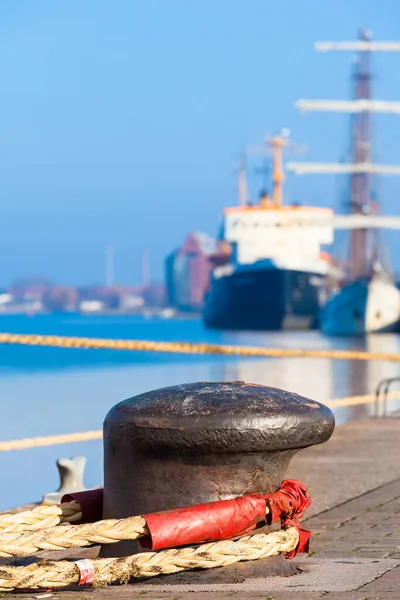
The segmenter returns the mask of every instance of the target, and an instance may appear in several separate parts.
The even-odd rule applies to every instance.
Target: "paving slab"
[[[299,479],[308,486],[313,502],[307,513],[307,517],[320,513],[400,477],[400,420],[387,418],[376,419],[373,418],[350,422],[336,428],[334,434],[327,443],[302,450],[293,458],[286,474],[288,478]]]
[[[400,565],[400,560],[355,558],[341,559],[321,559],[304,557],[296,559],[295,563],[301,570],[301,574],[289,577],[270,577],[248,580],[242,583],[205,585],[168,585],[166,581],[162,586],[162,591],[174,595],[186,592],[198,593],[203,592],[214,592],[219,593],[236,592],[242,597],[246,597],[249,592],[267,595],[273,592],[287,592],[295,594],[299,592],[336,592],[353,591],[373,581],[385,573]],[[136,593],[145,592],[154,592],[154,586],[139,584],[131,587]]]

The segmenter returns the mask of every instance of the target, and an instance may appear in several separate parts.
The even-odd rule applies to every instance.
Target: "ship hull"
[[[205,325],[210,328],[238,330],[300,330],[316,328],[319,306],[319,284],[321,280],[321,276],[309,272],[279,269],[247,269],[235,271],[229,275],[212,278],[211,286],[206,298],[206,306],[203,314]]]
[[[370,333],[381,333],[400,332],[400,292],[392,282],[378,277],[374,277],[369,280],[363,279],[357,280],[343,287],[341,291],[328,301],[321,315],[321,328],[324,334],[332,336],[360,336]]]

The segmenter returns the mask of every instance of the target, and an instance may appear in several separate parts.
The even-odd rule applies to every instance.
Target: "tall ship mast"
[[[394,217],[380,217],[376,215],[379,207],[373,195],[372,178],[378,175],[400,175],[400,166],[376,164],[372,162],[371,127],[371,113],[400,114],[400,102],[389,102],[371,99],[371,52],[400,52],[400,42],[373,42],[369,31],[362,30],[356,42],[324,42],[316,44],[316,49],[321,52],[336,51],[357,51],[353,75],[353,99],[346,101],[320,100],[299,100],[296,104],[301,111],[344,112],[352,114],[351,143],[352,160],[348,163],[288,163],[287,168],[298,174],[349,174],[350,182],[347,203],[347,216],[336,216],[334,227],[350,229],[349,251],[345,274],[340,288],[329,297],[321,316],[321,329],[329,335],[360,335],[371,332],[399,331],[400,325],[400,293],[395,286],[390,273],[384,269],[381,260],[381,250],[377,233],[378,228],[399,228],[399,219]]]
[[[206,297],[204,319],[206,326],[214,328],[252,330],[308,329],[316,326],[319,307],[319,294],[324,280],[331,268],[329,256],[322,249],[333,242],[332,218],[334,213],[331,209],[284,203],[283,195],[284,173],[282,161],[282,150],[288,146],[288,131],[270,138],[262,148],[247,148],[246,155],[272,155],[272,188],[271,195],[264,189],[256,202],[250,202],[246,179],[246,161],[240,161],[238,172],[238,206],[228,207],[223,211],[218,253],[213,257],[214,265],[209,291]]]

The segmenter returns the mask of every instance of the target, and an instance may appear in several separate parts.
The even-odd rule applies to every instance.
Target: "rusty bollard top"
[[[262,452],[273,450],[297,449],[325,442],[330,438],[334,428],[334,416],[328,407],[293,393],[270,387],[242,382],[225,383],[197,383],[178,385],[148,392],[117,404],[106,417],[105,428],[134,427],[136,444],[152,447],[181,450],[212,452]]]
[[[174,386],[148,392],[119,403],[110,410],[104,422],[104,518],[119,518],[229,498],[254,492],[271,493],[279,488],[290,460],[294,454],[302,448],[327,441],[334,430],[334,416],[328,408],[312,400],[279,389],[242,382],[210,383],[201,382]],[[133,546],[118,544],[104,550],[117,556],[132,550]]]

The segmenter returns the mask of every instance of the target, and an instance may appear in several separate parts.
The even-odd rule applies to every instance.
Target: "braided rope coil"
[[[62,523],[73,523],[79,521],[82,517],[81,505],[75,501],[72,502],[49,506],[47,505],[41,505],[33,509],[17,513],[8,513],[0,515],[0,535],[4,533],[19,532],[31,530],[43,529],[56,526]]]
[[[8,558],[12,557],[33,555],[40,551],[57,551],[72,548],[86,547],[91,545],[115,543],[124,540],[133,540],[149,534],[145,519],[139,516],[122,519],[111,519],[79,525],[60,525],[37,530],[25,531],[4,532],[0,533],[0,557]]]
[[[151,547],[160,549],[165,547],[182,546],[223,537],[235,538],[266,519],[266,515],[270,514],[271,521],[281,521],[283,527],[291,524],[290,519],[300,519],[311,502],[307,489],[301,482],[293,480],[284,480],[281,485],[280,489],[268,495],[256,494],[244,496],[229,500],[178,509],[164,513],[142,515],[119,519],[109,519],[74,525],[84,512],[79,502],[79,498],[73,498],[72,502],[50,507],[41,507],[14,515],[3,515],[0,521],[4,528],[0,532],[0,557],[5,558],[34,555],[41,551],[57,551],[94,545],[111,544],[125,540],[133,540],[145,536],[151,536]],[[102,502],[102,490],[93,490],[78,495],[84,504],[91,500],[92,510],[97,502]],[[217,525],[221,508],[223,521],[234,521],[222,537]],[[175,519],[174,534],[165,533],[165,524]],[[194,517],[198,528],[192,529],[188,538],[187,528],[192,522]],[[215,525],[209,526],[210,520]]]
[[[241,561],[248,561],[262,559],[276,554],[290,552],[295,549],[299,541],[299,532],[294,526],[274,532],[243,537],[237,540],[227,540],[203,544],[199,546],[165,550],[158,552],[145,552],[122,558],[100,559],[93,560],[94,572],[93,586],[99,587],[115,583],[126,583],[130,580],[169,574],[192,569],[207,569],[231,565]],[[27,589],[44,588],[58,589],[71,585],[79,585],[80,573],[76,564],[66,561],[41,561],[23,567],[17,566],[0,566],[0,591],[11,591],[17,589]]]

